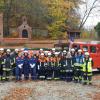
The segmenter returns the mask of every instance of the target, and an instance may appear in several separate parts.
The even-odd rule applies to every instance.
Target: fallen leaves
[[[94,79],[92,80],[97,81],[95,80],[100,80],[100,76],[96,76],[92,78]]]
[[[100,92],[97,92],[93,93],[90,94],[89,92],[87,95],[87,97],[91,98],[93,100],[100,100]]]
[[[25,88],[27,87],[23,88],[17,88],[11,89],[9,95],[4,97],[3,100],[26,100],[27,97],[31,95],[33,90],[29,88]]]
[[[100,100],[100,92],[96,92],[93,97],[93,100]]]

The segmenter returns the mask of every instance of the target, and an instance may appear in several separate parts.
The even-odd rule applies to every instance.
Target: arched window
[[[28,38],[28,32],[25,28],[22,32],[22,38]]]

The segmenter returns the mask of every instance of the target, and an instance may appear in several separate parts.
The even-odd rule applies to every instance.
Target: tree
[[[100,38],[100,21],[95,27],[95,29],[97,33],[99,38]]]
[[[100,2],[99,0],[94,0],[91,5],[91,7],[88,2],[90,0],[85,0],[84,3],[84,10],[85,8],[84,14],[82,11],[83,15],[81,19],[80,26],[79,24],[79,29],[82,29],[87,20],[92,13],[96,8],[100,7],[100,5],[98,5]]]
[[[46,0],[45,2],[47,6],[48,12],[47,19],[49,19],[48,29],[51,34],[50,33],[51,37],[56,38],[60,37],[58,36],[62,37],[61,36],[63,37],[63,32],[65,32],[69,27],[73,29],[73,28],[77,27],[80,19],[78,13],[77,15],[76,8],[78,7],[79,3],[80,0],[78,0],[77,4],[74,0]]]
[[[20,0],[20,2],[17,1],[19,0],[2,0],[3,1],[4,9],[3,11],[4,15],[4,32],[7,37],[9,34],[9,28],[18,27],[21,23],[21,17],[24,16],[22,15],[27,16],[29,24],[34,28],[39,29],[47,29],[50,34],[51,38],[57,39],[55,38],[63,37],[64,34],[68,28],[73,29],[77,29],[79,25],[80,21],[80,16],[78,12],[78,9],[81,2],[81,0]],[[0,2],[2,1],[0,0]]]

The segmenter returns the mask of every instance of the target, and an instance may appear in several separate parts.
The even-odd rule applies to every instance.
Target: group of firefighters
[[[12,51],[9,49],[5,50],[4,48],[0,48],[0,81],[8,81],[12,78],[10,77],[13,76],[16,78],[16,81],[19,81],[23,79],[24,77],[24,80],[29,80],[30,78],[33,80],[39,79],[43,79],[52,80],[50,79],[59,80],[57,79],[65,80],[68,82],[74,81],[76,83],[81,83],[85,85],[88,84],[92,84],[92,70],[93,62],[91,57],[90,59],[90,56],[88,52],[83,53],[81,49],[77,50],[76,50],[73,48],[68,51],[66,50],[60,51],[56,51],[56,49],[55,48],[49,49],[51,50],[46,51],[42,49],[41,49],[37,51],[32,50],[16,49]]]

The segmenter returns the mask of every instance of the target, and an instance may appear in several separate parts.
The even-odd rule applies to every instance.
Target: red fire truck
[[[100,71],[100,41],[92,41],[90,42],[77,42],[73,43],[73,47],[76,48],[82,49],[84,51],[82,52],[88,51],[90,53],[90,57],[93,59],[94,63],[93,69],[99,69]]]

